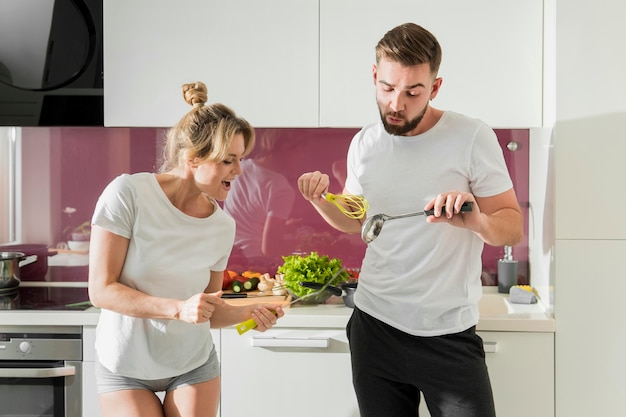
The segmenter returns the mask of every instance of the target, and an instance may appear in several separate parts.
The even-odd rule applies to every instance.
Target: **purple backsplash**
[[[103,189],[113,178],[122,173],[153,172],[157,169],[164,129],[142,128],[22,128],[25,188],[31,183],[29,176],[49,175],[50,203],[39,212],[36,206],[24,211],[23,227],[39,224],[37,219],[49,216],[49,242],[23,242],[25,243],[45,243],[53,246],[68,239],[66,230],[90,218],[97,199]],[[258,144],[254,152],[260,151],[261,143],[266,143],[271,151],[265,164],[284,177],[293,188],[295,196],[287,224],[278,234],[271,235],[276,247],[282,244],[283,251],[278,254],[248,258],[245,252],[234,248],[228,267],[240,271],[248,269],[273,273],[276,267],[282,263],[281,255],[314,250],[322,254],[340,258],[346,267],[358,268],[365,249],[358,235],[345,235],[328,226],[311,206],[297,193],[297,179],[301,173],[316,170],[328,173],[331,177],[330,192],[340,193],[343,187],[342,172],[345,168],[345,157],[350,140],[359,129],[318,128],[314,129],[256,129]],[[519,261],[519,284],[528,284],[528,206],[529,132],[525,129],[505,130],[496,130],[525,218],[525,240],[514,247],[514,255]],[[483,284],[496,285],[497,260],[503,256],[502,248],[486,246],[483,255]],[[39,158],[49,158],[50,173],[32,170],[27,162],[40,149],[49,154],[35,156]],[[30,207],[29,196],[36,196],[32,190],[25,189],[23,207]],[[63,208],[68,206],[76,208],[76,213],[71,217],[63,213]],[[264,209],[252,210],[261,222],[266,216]],[[517,143],[517,150],[509,151],[506,145],[511,142]],[[87,280],[86,270],[72,280]],[[56,274],[55,280],[63,279],[63,272]],[[40,145],[48,141],[46,148]]]

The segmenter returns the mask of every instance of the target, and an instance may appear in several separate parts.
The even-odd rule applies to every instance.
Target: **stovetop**
[[[92,306],[89,301],[87,288],[81,287],[32,287],[20,286],[13,290],[6,290],[0,291],[0,310],[61,310],[65,311],[69,310],[82,311]]]

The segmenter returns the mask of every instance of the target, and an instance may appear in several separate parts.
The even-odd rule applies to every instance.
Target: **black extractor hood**
[[[0,126],[100,126],[104,125],[102,46],[102,0],[0,0]]]

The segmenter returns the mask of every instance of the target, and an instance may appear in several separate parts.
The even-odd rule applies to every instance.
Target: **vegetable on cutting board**
[[[256,290],[260,281],[261,280],[257,277],[253,277],[246,280],[243,284],[243,286],[246,291],[251,291]]]
[[[240,292],[244,291],[244,283],[236,279],[232,282],[231,286],[231,290],[235,293],[240,293]]]
[[[222,289],[225,290],[231,289],[233,281],[236,279],[243,283],[246,279],[240,275],[236,271],[230,270],[225,270],[224,273],[223,281],[222,285]]]
[[[300,285],[299,282],[311,282],[324,284],[333,277],[336,272],[342,269],[342,263],[340,259],[336,258],[330,258],[326,255],[321,256],[316,252],[312,252],[308,255],[291,255],[283,257],[284,263],[277,270],[278,273],[284,274],[284,285],[297,298],[316,291]],[[344,269],[333,284],[337,285],[349,279],[349,274]]]

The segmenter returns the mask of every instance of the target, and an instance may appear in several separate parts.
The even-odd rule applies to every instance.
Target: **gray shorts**
[[[146,380],[122,376],[113,373],[96,361],[96,374],[97,390],[99,394],[121,390],[136,389],[148,390],[154,392],[169,391],[186,386],[205,382],[214,379],[220,375],[220,363],[215,348],[213,348],[206,363],[197,368],[179,376],[153,380]]]

